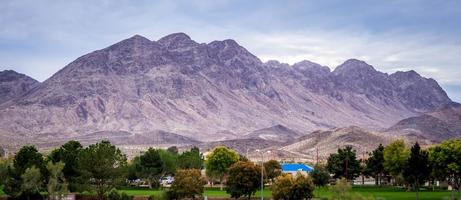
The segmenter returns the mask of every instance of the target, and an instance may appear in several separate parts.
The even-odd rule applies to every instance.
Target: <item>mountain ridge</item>
[[[146,134],[154,130],[160,130],[200,141],[235,140],[248,133],[280,124],[296,132],[305,133],[316,130],[353,125],[375,129],[385,129],[402,119],[418,115],[423,112],[436,110],[452,102],[437,82],[419,76],[411,81],[402,80],[405,74],[392,76],[377,71],[370,65],[358,60],[348,60],[332,71],[327,67],[306,60],[289,66],[279,62],[264,62],[233,40],[213,41],[209,43],[197,43],[184,33],[175,33],[154,41],[137,35],[102,49],[84,55],[76,59],[15,102],[0,105],[0,135],[12,139],[19,138],[34,141],[55,134],[70,138],[98,132],[122,131],[137,134]],[[416,87],[426,89],[424,93],[411,91]]]

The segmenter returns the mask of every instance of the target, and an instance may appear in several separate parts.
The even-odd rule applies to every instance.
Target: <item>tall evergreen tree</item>
[[[381,143],[373,152],[369,153],[369,157],[366,161],[366,174],[374,177],[375,179],[375,183],[376,185],[380,185],[382,181],[383,176],[387,174],[387,172],[384,167],[384,147]]]
[[[334,178],[340,178],[344,177],[348,180],[352,180],[357,177],[360,173],[361,168],[360,166],[360,162],[357,160],[356,155],[356,151],[351,147],[353,146],[347,146],[344,148],[339,148],[337,153],[333,154],[330,155],[327,162],[327,167],[328,171],[334,174]]]
[[[80,154],[79,160],[81,165],[83,174],[89,182],[96,190],[99,199],[104,199],[104,194],[117,185],[122,178],[123,172],[125,168],[126,164],[126,157],[118,148],[113,145],[108,141],[103,141],[96,144],[91,145],[83,150]]]
[[[69,184],[69,188],[70,192],[76,192],[84,189],[79,187],[81,187],[83,183],[81,171],[80,165],[81,166],[79,159],[79,155],[83,149],[82,145],[77,141],[69,141],[63,145],[59,148],[52,151],[48,157],[48,159],[54,163],[62,162],[64,163],[64,167],[62,171],[66,180],[67,180]]]
[[[161,158],[160,151],[149,147],[148,151],[141,155],[139,159],[140,159],[139,165],[140,167],[140,173],[141,177],[145,178],[149,183],[149,187],[151,188],[154,186],[158,186],[158,181],[162,174],[164,173],[165,169],[165,165]]]
[[[428,157],[428,153],[420,148],[419,144],[415,142],[415,144],[411,149],[411,151],[410,156],[406,165],[403,172],[403,175],[406,181],[411,184],[416,192],[416,199],[419,200],[419,189],[422,184],[426,181],[430,174],[429,162]]]

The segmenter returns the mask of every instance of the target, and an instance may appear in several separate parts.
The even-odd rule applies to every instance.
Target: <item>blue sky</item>
[[[153,40],[174,32],[185,32],[198,42],[207,42],[232,38],[264,61],[273,59],[289,63],[293,63],[303,60],[310,60],[333,68],[349,58],[362,59],[381,71],[392,73],[398,70],[414,70],[427,77],[431,77],[437,80],[453,100],[461,102],[461,1],[456,0],[430,1],[421,0],[381,1],[328,0],[310,1],[229,1],[210,0],[196,1],[191,0],[183,1],[45,1],[2,0],[0,4],[0,70],[11,69],[24,73],[42,81],[81,55],[99,49],[136,34],[142,35]]]

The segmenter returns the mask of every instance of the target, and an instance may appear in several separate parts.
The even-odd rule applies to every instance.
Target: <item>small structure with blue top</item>
[[[282,169],[282,173],[289,173],[293,175],[294,177],[297,173],[301,173],[303,175],[308,175],[306,174],[313,170],[313,167],[310,166],[305,164],[297,163],[282,163],[281,165]]]

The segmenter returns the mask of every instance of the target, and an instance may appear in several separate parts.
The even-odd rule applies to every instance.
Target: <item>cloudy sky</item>
[[[99,49],[136,34],[142,35],[152,40],[156,40],[165,35],[175,32],[185,32],[198,42],[207,42],[232,38],[264,61],[273,59],[291,64],[303,60],[310,60],[333,68],[349,58],[357,58],[365,61],[381,71],[392,73],[398,70],[414,70],[425,76],[435,78],[448,93],[453,100],[461,102],[461,0],[444,0],[356,1],[352,0],[284,1],[227,1],[211,0],[195,1],[191,0],[179,1],[98,1],[94,0],[82,1],[44,1],[2,0],[0,4],[0,70],[12,69],[42,81],[81,55]]]

